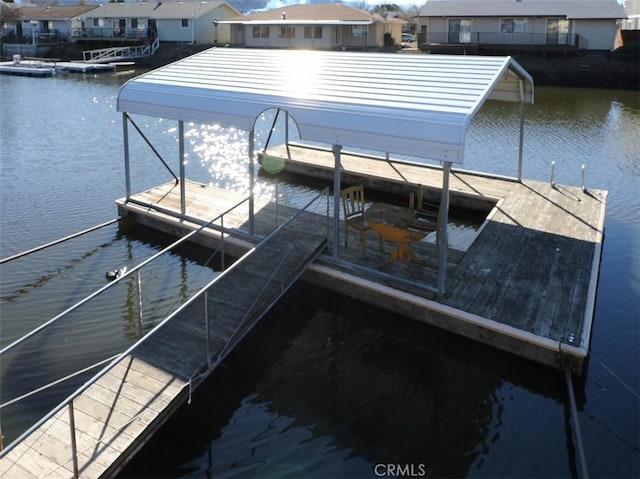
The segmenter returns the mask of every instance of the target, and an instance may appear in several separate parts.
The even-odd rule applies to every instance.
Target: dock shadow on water
[[[485,454],[500,437],[505,404],[514,400],[514,390],[532,391],[548,399],[551,407],[558,410],[558,427],[564,427],[562,411],[565,391],[561,376],[557,372],[363,304],[299,282],[197,391],[117,477],[131,479],[141,477],[346,477],[376,477],[376,471],[391,464],[425,472],[424,477],[465,477],[481,466]],[[566,444],[559,450],[547,457],[557,462],[566,457]],[[581,386],[577,392],[579,408],[585,400]]]

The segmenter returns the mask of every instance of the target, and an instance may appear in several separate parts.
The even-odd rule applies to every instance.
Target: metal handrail
[[[0,405],[0,410],[13,404],[15,404],[25,399],[48,389],[93,369],[106,363],[114,359],[117,355],[112,355],[112,356],[79,370],[65,376],[49,383],[43,386],[30,391],[22,395],[12,399]]]
[[[0,264],[11,261],[30,254],[47,248],[77,237],[94,231],[110,225],[114,223],[120,219],[116,218],[101,224],[97,225],[50,242],[30,249],[13,255],[11,256],[0,259]]]
[[[159,44],[155,41],[152,43],[141,45],[116,46],[107,48],[83,51],[83,61],[103,61],[109,59],[132,58],[138,58],[152,55],[157,49]]]
[[[249,200],[248,196],[226,210],[222,213],[178,240],[124,273],[113,281],[92,293],[57,315],[7,346],[0,350],[0,356],[46,328],[60,319],[64,317],[81,306],[114,286],[147,264],[153,261],[165,253],[171,250],[193,236],[197,234],[225,215],[245,202]]]
[[[287,225],[293,221],[300,215],[307,210],[307,208],[315,202],[319,198],[324,195],[328,198],[329,188],[327,187],[321,191],[311,200],[292,216],[285,222],[277,227],[261,241],[260,245],[265,243],[270,239],[280,233]],[[228,349],[229,345],[233,343],[234,338],[244,325],[244,323],[248,316],[248,312],[242,320],[232,334],[227,344],[223,348],[220,354],[221,356],[227,348]],[[269,278],[273,278],[277,269],[276,267],[269,277]],[[254,303],[255,306],[259,296],[256,296]],[[281,258],[280,265],[284,259],[285,258]],[[329,213],[327,208],[327,218]],[[328,234],[328,227],[327,229],[327,236]]]
[[[421,45],[451,45],[462,46],[467,45],[520,46],[543,47],[568,47],[577,48],[582,47],[584,43],[582,37],[577,34],[521,33],[481,32],[427,32],[429,33],[418,33],[418,43]]]
[[[326,195],[330,189],[326,188],[285,222],[277,227],[260,241],[257,245],[250,249],[228,268],[210,281],[195,294],[158,324],[150,331],[123,352],[119,354],[102,369],[75,391],[19,436],[6,448],[0,452],[0,459],[51,418],[68,405],[70,409],[70,424],[72,443],[75,439],[75,428],[73,418],[73,400],[85,391],[96,381],[113,367],[123,358],[130,354],[166,324],[197,300],[215,284],[231,273],[235,268],[239,267],[242,261],[267,242],[301,214],[322,195]],[[74,477],[78,477],[77,454],[76,447],[72,447],[72,458],[74,469]],[[169,248],[181,243],[193,234],[202,230],[205,225],[172,244]],[[233,209],[249,198],[243,200],[206,224],[209,224]],[[153,256],[153,259],[168,250],[166,247],[163,251]],[[140,264],[129,272],[130,273],[140,268],[144,264]],[[221,353],[216,360],[216,366],[222,359]],[[209,351],[209,338],[207,334],[207,351]],[[211,368],[210,358],[207,358],[209,367]],[[146,265],[151,259],[142,262]],[[206,320],[205,327],[209,326]],[[191,378],[188,383],[190,387]],[[223,348],[222,353],[227,349]],[[232,335],[231,341],[235,337]],[[127,423],[121,427],[126,427]]]

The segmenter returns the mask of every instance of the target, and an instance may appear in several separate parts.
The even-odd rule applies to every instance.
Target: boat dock
[[[582,374],[589,354],[608,192],[522,178],[524,105],[533,102],[533,79],[511,57],[377,54],[373,53],[211,49],[127,81],[118,94],[118,110],[122,113],[126,195],[117,201],[119,215],[142,225],[205,245],[236,263],[183,305],[137,344],[0,454],[0,473],[4,477],[109,477],[136,452],[185,397],[297,278],[507,352],[561,370],[568,376]],[[247,196],[187,179],[185,122],[212,124],[248,132],[247,164]],[[520,135],[516,177],[509,178],[462,170],[468,124],[486,100],[520,103]],[[270,174],[289,171],[288,182],[312,178],[327,185],[311,207],[302,208],[255,194],[259,156]],[[378,218],[380,229],[366,230],[362,244],[358,233],[345,228],[343,186],[363,185],[368,208],[403,212],[392,224]],[[177,173],[135,123],[138,115],[175,121],[178,141]],[[171,182],[135,189],[134,155],[153,156],[174,177]],[[256,149],[256,124],[273,113],[272,133],[280,117],[285,116],[284,147],[266,145],[261,154]],[[455,222],[455,210],[483,214],[470,244],[460,249],[449,231]],[[433,231],[418,232],[409,222],[415,212],[411,195],[438,204]],[[150,147],[152,154],[130,149],[129,136],[131,126]],[[304,145],[289,141],[289,129],[294,124]],[[82,414],[95,418],[85,424],[74,412],[77,401]],[[101,405],[82,406],[86,392]],[[363,150],[382,152],[379,156],[353,153]],[[375,224],[365,213],[363,227]]]
[[[536,181],[491,176],[469,172],[453,172],[450,186],[451,204],[462,209],[488,211],[470,247],[464,252],[451,245],[448,249],[446,295],[440,296],[430,288],[438,279],[438,250],[431,238],[412,244],[423,263],[417,264],[394,261],[381,269],[394,245],[386,239],[381,252],[374,232],[367,233],[367,256],[362,256],[359,242],[353,238],[346,247],[340,243],[340,263],[333,260],[334,247],[330,240],[326,253],[310,266],[303,278],[320,286],[549,366],[561,369],[568,367],[576,374],[581,374],[589,351],[603,233],[607,192]],[[399,205],[408,204],[409,193],[419,185],[438,196],[442,178],[442,169],[346,153],[342,155],[343,175],[347,184],[363,184],[370,195],[382,191],[397,196]],[[131,202],[119,201],[119,214],[133,216],[138,223],[175,235],[186,231],[181,223],[179,188],[169,183],[132,196]],[[330,181],[333,161],[331,151],[292,146],[284,170]],[[209,205],[221,201],[222,191],[188,182],[186,194],[192,199],[185,214],[204,221],[203,213]],[[269,149],[269,155],[286,154],[284,147]],[[245,251],[241,243],[231,253],[239,256]]]

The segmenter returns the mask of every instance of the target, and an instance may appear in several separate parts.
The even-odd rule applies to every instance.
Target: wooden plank
[[[76,427],[98,440],[109,436],[117,431],[121,431],[131,420],[131,416],[103,403],[88,395],[82,395],[74,400],[74,411],[80,420]],[[93,419],[93,423],[89,423],[89,418]],[[83,418],[87,418],[87,422],[83,422]],[[121,434],[127,434],[123,430]]]
[[[68,479],[73,476],[71,470],[60,466],[43,455],[27,448],[23,449],[21,444],[16,452],[15,456],[20,452],[20,458],[14,461],[4,459],[0,461],[0,476],[4,479],[41,479],[44,477],[55,479]]]

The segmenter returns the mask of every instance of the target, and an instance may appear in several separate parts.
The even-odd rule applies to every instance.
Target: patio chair
[[[439,217],[439,204],[431,202],[425,201],[424,198],[422,185],[418,185],[416,194],[410,192],[409,203],[409,212],[407,220],[407,224],[411,227],[418,229],[429,231],[433,231],[437,229]]]
[[[348,246],[348,231],[350,227],[359,232],[360,238],[362,255],[366,257],[366,232],[372,228],[367,222],[365,216],[364,185],[359,185],[346,188],[341,191],[341,196],[343,207],[345,230],[344,234],[345,242],[345,247]],[[380,250],[383,251],[382,237],[379,236]]]

